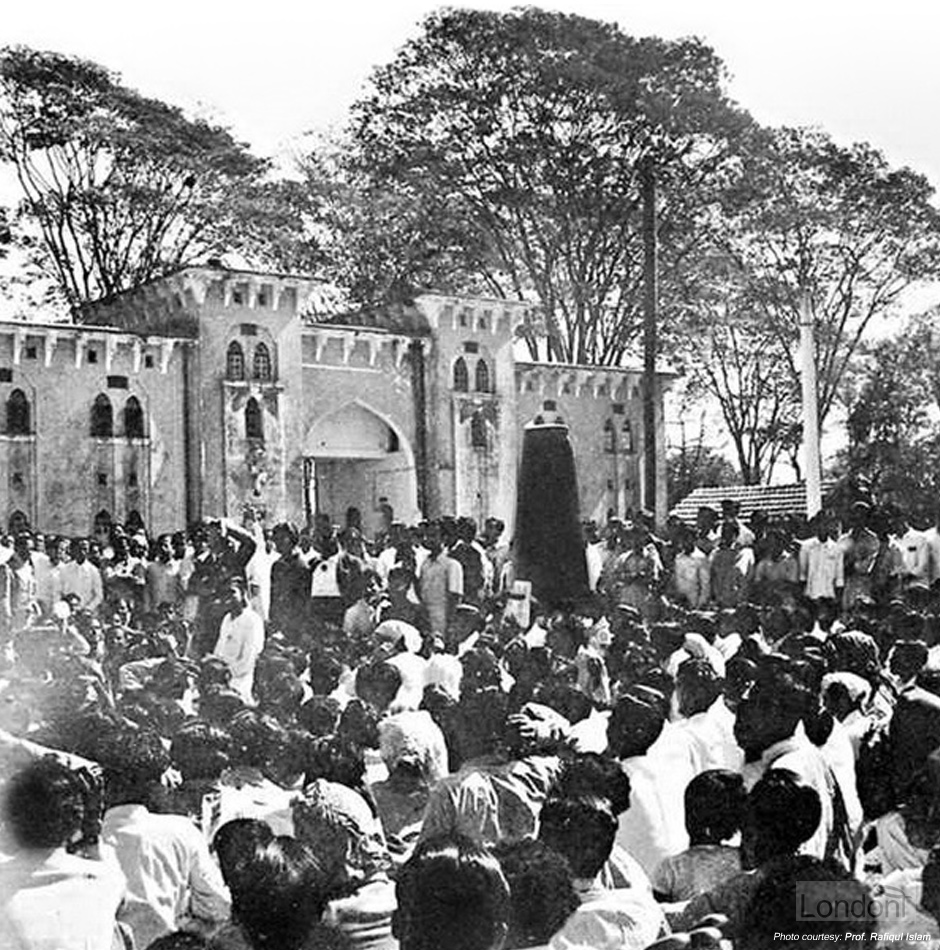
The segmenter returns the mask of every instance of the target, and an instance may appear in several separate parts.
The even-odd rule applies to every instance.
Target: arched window
[[[91,412],[91,433],[93,437],[105,438],[112,437],[114,428],[112,404],[106,394],[100,394],[94,401]]]
[[[13,389],[8,398],[6,408],[6,430],[8,435],[29,435],[31,431],[30,426],[30,407],[26,394],[20,389]]]
[[[245,434],[247,439],[264,440],[262,413],[260,407],[256,399],[252,397],[248,401],[245,408]]]
[[[127,400],[123,412],[123,418],[124,436],[128,438],[141,439],[145,437],[144,414],[139,400],[134,396],[130,396]]]
[[[471,446],[475,449],[486,449],[488,446],[488,438],[486,422],[481,413],[477,412],[471,418]]]
[[[604,424],[603,430],[604,440],[604,452],[611,453],[615,452],[615,427],[612,419],[607,419]]]
[[[267,381],[272,378],[272,364],[270,354],[266,344],[259,342],[254,349],[253,360],[253,378],[257,380]]]
[[[630,454],[634,453],[633,435],[632,426],[630,420],[628,419],[623,422],[621,431],[622,433],[622,449],[625,453]]]
[[[467,392],[469,389],[469,378],[467,365],[463,357],[459,357],[454,364],[453,375],[453,389],[457,392]]]
[[[239,341],[232,341],[229,345],[226,358],[226,378],[230,380],[243,380],[245,377],[245,363],[244,352]]]
[[[487,362],[482,358],[477,361],[475,372],[475,389],[479,392],[491,392],[490,370]]]

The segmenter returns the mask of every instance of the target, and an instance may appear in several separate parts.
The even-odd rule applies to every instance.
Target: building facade
[[[0,322],[0,399],[6,410],[0,444],[0,492],[6,517],[58,533],[87,534],[97,515],[125,521],[134,511],[155,531],[173,530],[206,514],[239,517],[247,504],[262,510],[270,522],[285,519],[303,524],[322,511],[341,524],[348,506],[360,508],[367,531],[378,527],[383,509],[406,522],[447,513],[512,521],[522,428],[542,410],[558,411],[568,424],[577,462],[582,516],[594,519],[639,506],[643,493],[642,370],[533,363],[518,359],[517,327],[529,316],[527,303],[427,294],[409,305],[376,312],[332,313],[317,304],[322,285],[305,278],[211,268],[190,268],[93,309],[85,325]],[[664,372],[657,377],[659,498],[666,499],[661,393],[672,377]]]

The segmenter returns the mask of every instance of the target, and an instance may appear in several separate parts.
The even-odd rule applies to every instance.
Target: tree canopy
[[[834,403],[841,379],[873,318],[890,315],[900,295],[911,285],[935,273],[940,260],[940,214],[931,203],[933,189],[924,177],[906,168],[892,169],[880,152],[865,143],[842,147],[818,129],[753,130],[743,145],[735,179],[723,190],[716,247],[736,276],[736,312],[777,339],[777,354],[797,388],[800,382],[796,355],[801,297],[807,295],[816,327],[817,367],[820,419],[824,419]]]
[[[936,329],[939,312],[935,309],[912,319],[898,335],[866,347],[850,372],[847,423],[848,445],[837,460],[837,472],[853,482],[863,483],[872,495],[882,501],[892,501],[932,519],[936,512],[940,490],[940,335]]]
[[[715,187],[709,225],[700,229],[701,241],[680,276],[686,337],[672,340],[689,368],[695,390],[718,401],[746,483],[759,483],[771,476],[776,462],[785,456],[796,466],[800,438],[800,368],[797,354],[801,300],[805,295],[815,321],[820,418],[824,420],[838,395],[846,373],[873,320],[893,316],[901,293],[933,273],[940,262],[940,217],[930,201],[932,190],[926,180],[908,169],[891,169],[881,154],[867,145],[839,146],[821,131],[802,129],[752,129],[741,138],[738,159],[726,165]]]
[[[723,93],[723,67],[711,49],[694,39],[673,42],[628,37],[614,25],[528,7],[508,13],[445,9],[427,17],[420,35],[404,46],[392,62],[374,71],[369,92],[354,105],[347,162],[376,185],[394,189],[399,201],[429,223],[437,216],[461,253],[455,256],[465,282],[499,295],[537,300],[544,320],[541,338],[532,330],[527,338],[534,355],[585,363],[616,364],[632,349],[640,323],[642,264],[640,175],[653,169],[660,187],[662,260],[667,268],[688,245],[692,190],[731,153],[730,142],[747,121]]]
[[[16,230],[23,247],[32,252],[32,264],[55,282],[73,313],[80,313],[83,302],[113,295],[211,255],[246,249],[244,221],[267,218],[275,222],[284,214],[283,205],[271,201],[270,186],[264,180],[270,164],[253,155],[224,128],[185,115],[181,110],[127,88],[108,70],[84,59],[19,47],[0,50],[0,158],[14,167],[23,195]]]

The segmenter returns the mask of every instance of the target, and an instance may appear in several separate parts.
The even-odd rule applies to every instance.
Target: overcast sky
[[[6,0],[0,21],[0,40],[86,56],[120,72],[127,83],[143,92],[188,107],[196,107],[233,128],[261,154],[275,154],[307,130],[339,123],[373,66],[389,60],[435,4],[426,0],[271,0],[265,2],[182,0],[140,3],[115,0]],[[630,35],[699,36],[715,48],[731,72],[731,94],[763,123],[820,125],[841,141],[866,140],[884,151],[892,163],[910,165],[940,185],[940,69],[937,62],[937,26],[940,22],[940,5],[928,0],[642,0],[567,0],[543,5],[614,22]],[[464,6],[509,10],[512,2],[471,2]]]
[[[374,65],[387,62],[437,4],[426,0],[298,0],[213,0],[0,0],[0,45],[18,43],[91,58],[123,75],[125,82],[144,93],[197,111],[229,126],[261,155],[283,155],[305,132],[340,125]],[[730,71],[730,94],[764,124],[820,125],[842,143],[865,140],[883,151],[892,165],[907,165],[925,174],[940,189],[940,66],[937,55],[940,3],[928,0],[569,0],[541,5],[617,23],[631,35],[698,36],[715,49]],[[940,286],[915,294],[909,309],[919,310],[940,300]],[[518,3],[471,0],[450,5],[507,10]]]

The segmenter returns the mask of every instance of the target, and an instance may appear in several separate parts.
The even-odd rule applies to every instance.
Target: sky
[[[305,133],[342,126],[347,107],[358,97],[373,67],[390,61],[399,47],[419,32],[420,21],[439,5],[430,0],[269,0],[165,0],[143,3],[129,0],[0,0],[0,45],[21,44],[89,58],[121,74],[126,84],[228,126],[259,154],[284,158],[300,147]],[[865,140],[881,150],[893,166],[906,165],[924,174],[940,191],[940,70],[936,61],[940,4],[925,0],[557,0],[541,6],[613,22],[631,36],[655,35],[668,39],[695,35],[713,47],[728,68],[730,95],[765,125],[809,125],[823,128],[842,144]],[[940,302],[940,283],[909,295],[906,309],[913,313]],[[468,0],[450,5],[502,10],[519,5],[511,0]]]
[[[144,3],[121,0],[6,0],[0,21],[0,45],[16,43],[89,57],[121,73],[125,81],[142,92],[201,112],[229,126],[260,154],[284,154],[306,132],[342,124],[346,109],[360,91],[373,66],[387,62],[437,4],[426,0],[275,0],[248,3],[243,0],[166,0]],[[820,125],[841,142],[868,141],[884,152],[892,164],[915,167],[940,188],[940,70],[935,62],[940,5],[927,0],[646,0],[559,0],[542,6],[618,23],[625,33],[673,38],[694,35],[711,44],[730,70],[730,94],[764,124]],[[468,0],[463,6],[508,10],[514,2]]]

